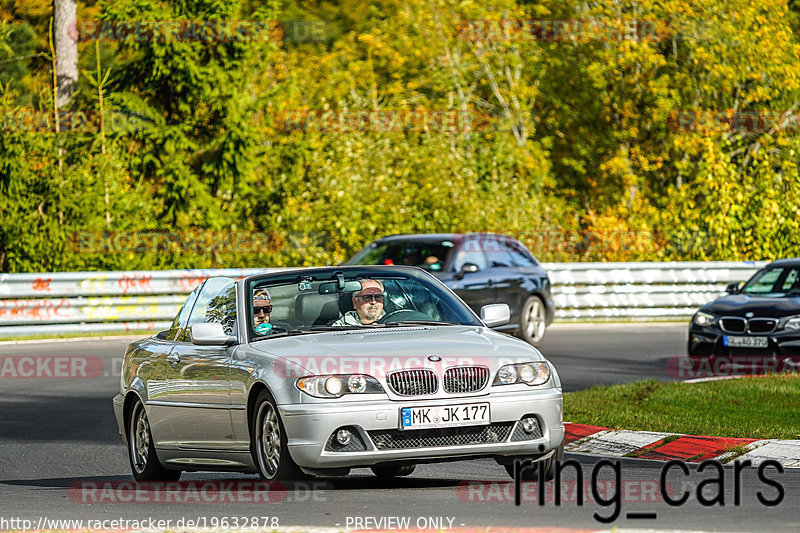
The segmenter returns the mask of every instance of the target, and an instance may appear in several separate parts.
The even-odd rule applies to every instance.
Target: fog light
[[[352,434],[349,430],[345,429],[339,429],[336,435],[336,439],[338,443],[342,446],[346,446],[350,443],[352,438]]]
[[[537,429],[538,423],[536,419],[531,417],[527,417],[522,419],[522,427],[524,431],[528,434],[532,434]]]

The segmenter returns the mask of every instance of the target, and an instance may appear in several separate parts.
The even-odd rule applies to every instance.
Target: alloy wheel
[[[137,473],[143,473],[147,467],[149,457],[150,443],[150,429],[145,410],[143,406],[139,404],[132,422],[131,441],[130,445],[131,449],[132,464]]]
[[[258,435],[259,459],[265,472],[271,477],[275,476],[280,465],[281,455],[281,431],[276,411],[269,403],[266,402],[261,405],[258,418],[259,422],[260,434]]]
[[[525,329],[524,333],[526,338],[533,343],[538,342],[543,338],[546,325],[546,318],[544,305],[538,298],[532,297],[529,301],[525,309],[525,314],[524,319]]]

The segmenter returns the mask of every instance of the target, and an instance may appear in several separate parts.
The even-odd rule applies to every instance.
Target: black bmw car
[[[754,274],[746,283],[731,283],[726,290],[729,294],[703,306],[692,318],[689,329],[688,354],[695,357],[748,355],[781,356],[800,356],[800,258],[776,260]]]
[[[439,279],[455,292],[478,314],[482,306],[494,303],[507,303],[512,315],[509,323],[496,329],[512,333],[532,344],[539,342],[544,336],[546,327],[553,321],[554,307],[549,277],[536,258],[517,240],[504,235],[484,233],[461,234],[412,234],[394,235],[375,240],[344,263],[350,265],[409,265],[423,268]]]

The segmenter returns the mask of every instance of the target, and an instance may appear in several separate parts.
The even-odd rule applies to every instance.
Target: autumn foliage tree
[[[47,38],[52,11],[49,2],[0,0],[0,78],[4,119],[0,148],[0,267],[3,271],[308,265],[340,262],[373,238],[387,233],[495,230],[519,235],[542,260],[682,260],[765,259],[800,254],[797,96],[800,82],[799,15],[786,1],[705,0],[556,2],[413,0],[267,2],[207,0],[99,0],[78,4],[78,17],[99,31],[79,36],[80,78],[71,107],[110,117],[101,126],[68,132],[30,131],[13,120],[22,112],[53,113],[52,69]],[[73,246],[76,231],[253,232],[273,235],[272,245],[246,254],[201,249],[190,253],[82,253]],[[186,31],[190,21],[212,25],[255,20],[263,31],[246,38],[207,38]],[[172,21],[176,34],[120,37],[113,29],[146,21]]]

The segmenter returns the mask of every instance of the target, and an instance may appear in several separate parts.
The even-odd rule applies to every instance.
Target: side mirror
[[[236,337],[228,335],[224,332],[222,324],[218,323],[199,323],[191,326],[190,331],[190,338],[192,343],[196,345],[213,346],[226,346],[236,342]]]
[[[492,328],[501,326],[507,324],[510,319],[510,307],[506,304],[492,304],[481,307],[480,312],[481,319],[486,325],[488,327]]]
[[[456,274],[455,279],[462,279],[466,273],[471,273],[478,272],[480,269],[477,264],[466,262],[461,267],[460,271]]]
[[[740,293],[742,284],[742,282],[732,282],[734,283],[730,283],[726,288],[725,291],[730,294],[736,294]]]

